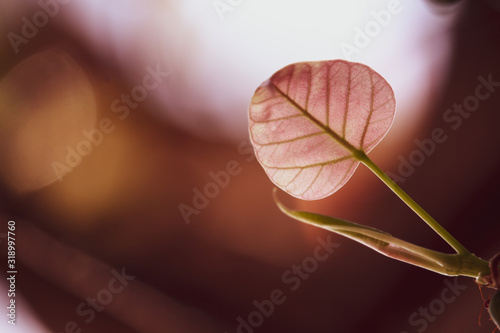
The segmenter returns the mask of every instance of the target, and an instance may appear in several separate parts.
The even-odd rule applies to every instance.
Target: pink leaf
[[[381,76],[366,65],[340,60],[295,63],[285,67],[274,74],[271,78],[260,85],[252,98],[249,109],[249,120],[250,136],[258,159],[268,175],[277,186],[295,197],[308,200],[320,199],[331,195],[347,182],[359,164],[359,158],[370,151],[385,136],[393,121],[395,109],[395,98],[391,87]]]

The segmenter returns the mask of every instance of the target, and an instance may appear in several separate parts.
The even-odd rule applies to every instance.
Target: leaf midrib
[[[308,111],[303,108],[292,99],[274,84],[275,83],[270,82],[270,85],[284,98],[293,106],[298,110],[306,117],[324,131],[331,137],[336,141],[343,147],[352,154],[355,159],[360,160],[365,155],[364,151],[356,148],[352,145],[345,139],[339,135],[328,126],[323,124],[323,123],[311,115]]]

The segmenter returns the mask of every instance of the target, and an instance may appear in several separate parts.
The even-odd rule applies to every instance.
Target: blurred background
[[[273,185],[255,159],[248,139],[247,112],[249,101],[258,85],[284,66],[297,61],[344,59],[368,64],[392,85],[397,99],[397,115],[389,134],[369,156],[392,176],[426,210],[468,248],[486,260],[500,250],[500,227],[497,216],[500,157],[498,146],[500,114],[500,7],[497,1],[282,1],[246,0],[184,1],[154,0],[136,1],[0,0],[0,166],[0,304],[7,315],[8,297],[7,239],[8,221],[15,221],[16,255],[16,326],[8,325],[6,315],[0,324],[1,332],[292,332],[491,332],[494,328],[485,311],[479,323],[477,319],[484,302],[473,279],[445,277],[385,258],[354,242],[283,216],[270,196]],[[361,166],[347,185],[328,199],[310,202],[296,200],[280,191],[279,196],[288,206],[335,216],[379,228],[403,239],[443,252],[451,250],[371,173]],[[417,143],[430,140],[435,129],[442,129],[446,139],[426,153]],[[443,290],[452,285],[456,296],[450,303],[442,300]],[[319,250],[325,261],[311,259]]]

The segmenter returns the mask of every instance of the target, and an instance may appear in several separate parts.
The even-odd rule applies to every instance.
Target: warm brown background
[[[151,110],[158,106],[145,102],[100,145],[61,183],[57,182],[39,190],[20,194],[11,189],[6,178],[0,190],[1,205],[0,232],[6,232],[5,222],[12,218],[17,224],[18,289],[41,321],[54,332],[61,332],[68,321],[76,320],[86,332],[236,332],[237,316],[245,317],[254,309],[252,301],[268,299],[271,290],[278,288],[286,291],[287,301],[254,332],[343,332],[417,332],[408,322],[409,315],[441,296],[445,277],[387,259],[349,240],[332,236],[340,246],[296,292],[291,292],[281,279],[283,272],[313,253],[318,237],[326,239],[328,232],[299,224],[280,214],[271,199],[272,185],[256,161],[238,153],[237,143],[204,141],[158,119]],[[427,138],[435,127],[447,128],[448,139],[402,185],[407,192],[469,249],[486,260],[500,250],[498,214],[500,153],[498,148],[500,116],[500,88],[454,132],[441,118],[445,110],[474,92],[479,74],[500,81],[500,12],[482,1],[470,1],[456,29],[450,74],[427,114],[424,124],[415,130],[414,138]],[[405,239],[437,250],[448,251],[447,247],[382,184],[361,167],[346,187],[330,198],[314,203],[297,202],[280,195],[289,204],[371,225]],[[107,60],[61,26],[50,25],[23,50],[23,59],[56,44],[71,54],[86,71],[96,92],[97,118],[110,117],[109,106],[114,98],[131,87]],[[461,278],[460,283],[469,286],[434,322],[430,322],[426,332],[491,332],[494,328],[483,312],[483,327],[478,327],[477,320],[482,303],[477,286],[471,279]],[[187,225],[182,220],[177,204],[191,202],[194,186],[199,188],[211,180],[207,173],[223,170],[231,159],[238,161],[242,170],[218,196]],[[137,278],[88,326],[74,312],[78,304],[108,284],[111,267],[119,270],[123,267]],[[22,60],[8,52],[2,52],[0,70],[1,77]],[[386,156],[382,150],[374,153],[374,160],[384,158],[386,170],[396,171],[396,156]],[[406,156],[416,147],[411,138],[399,154]],[[5,271],[5,244],[1,242],[1,272]],[[8,41],[2,39],[0,49],[10,51]],[[1,157],[0,168],[11,163]],[[4,147],[9,138],[2,137]],[[7,114],[3,104],[0,113]]]

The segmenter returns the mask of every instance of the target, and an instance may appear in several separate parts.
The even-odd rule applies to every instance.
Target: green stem
[[[471,253],[462,245],[445,229],[436,221],[423,209],[386,174],[367,156],[364,152],[360,151],[358,156],[356,156],[360,162],[361,162],[373,172],[406,204],[424,221],[438,234],[459,254],[467,255]]]
[[[398,239],[383,231],[377,229],[336,218],[309,212],[291,210],[281,203],[278,199],[275,188],[273,195],[275,202],[281,211],[292,218],[336,233],[360,243],[390,258],[404,262],[441,274],[449,276],[463,276],[474,277],[479,284],[485,285],[496,288],[492,282],[497,280],[496,276],[491,276],[489,263],[471,253],[457,254],[448,254],[435,251]]]

